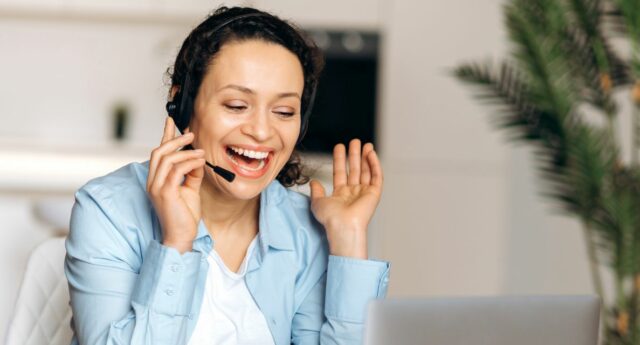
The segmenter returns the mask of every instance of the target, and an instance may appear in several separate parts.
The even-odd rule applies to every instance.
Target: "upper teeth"
[[[267,157],[269,153],[267,152],[256,151],[248,150],[237,147],[229,146],[230,149],[236,153],[242,155],[255,159],[263,159]]]

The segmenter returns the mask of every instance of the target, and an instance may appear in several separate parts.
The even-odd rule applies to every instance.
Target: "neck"
[[[211,236],[215,239],[222,237],[241,237],[248,236],[252,238],[258,233],[258,221],[260,202],[260,195],[248,200],[242,200],[233,198],[223,192],[211,183],[205,178],[200,189],[200,194],[203,220]]]

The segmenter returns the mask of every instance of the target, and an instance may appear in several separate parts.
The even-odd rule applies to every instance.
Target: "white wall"
[[[136,142],[147,143],[156,141],[165,115],[163,99],[167,93],[163,83],[163,72],[170,63],[171,56],[176,54],[181,38],[187,34],[189,29],[186,25],[149,24],[130,22],[78,20],[63,21],[46,18],[1,18],[0,23],[0,42],[4,52],[0,55],[0,74],[6,80],[12,81],[10,87],[6,87],[0,96],[0,100],[4,105],[3,119],[4,125],[0,129],[0,136],[69,142],[107,142],[111,136],[111,110],[114,104],[120,101],[130,103],[132,111],[131,136]]]
[[[506,54],[507,42],[502,23],[500,0],[478,2],[470,0],[432,1],[398,1],[386,2],[383,19],[385,42],[382,71],[381,134],[386,176],[385,192],[380,211],[383,237],[377,243],[378,251],[393,262],[390,292],[393,296],[542,293],[578,293],[591,291],[582,238],[577,225],[572,220],[552,215],[552,208],[540,200],[528,150],[506,143],[505,136],[489,126],[492,109],[473,100],[471,90],[447,73],[459,63],[500,57]]]

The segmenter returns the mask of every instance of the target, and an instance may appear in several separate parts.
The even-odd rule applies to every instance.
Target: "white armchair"
[[[70,344],[72,333],[70,326],[71,310],[69,304],[69,297],[67,281],[64,275],[63,265],[65,253],[64,238],[51,238],[39,245],[30,256],[25,274],[16,303],[14,315],[8,330],[6,345],[66,345]]]

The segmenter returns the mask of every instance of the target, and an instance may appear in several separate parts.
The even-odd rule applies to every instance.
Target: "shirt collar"
[[[291,230],[293,226],[297,226],[297,224],[291,224],[291,213],[290,206],[286,201],[286,196],[287,190],[283,187],[279,181],[275,180],[261,193],[259,219],[259,236],[263,252],[269,247],[279,250],[294,250],[293,235]]]

